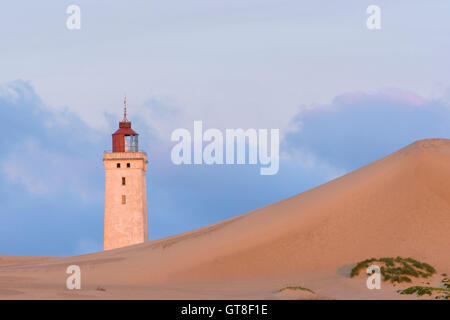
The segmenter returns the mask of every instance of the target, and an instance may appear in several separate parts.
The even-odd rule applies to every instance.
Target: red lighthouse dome
[[[138,135],[131,127],[131,122],[127,120],[126,113],[126,96],[124,99],[124,116],[123,120],[119,122],[119,129],[112,134],[112,138],[113,152],[139,152],[138,145]]]

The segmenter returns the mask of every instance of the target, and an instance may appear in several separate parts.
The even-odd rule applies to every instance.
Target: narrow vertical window
[[[124,195],[122,195],[122,204],[126,204],[126,196]]]
[[[122,177],[122,185],[126,185],[126,178],[124,177]]]
[[[117,168],[120,168],[120,163],[117,163]]]
[[[127,163],[127,168],[130,168],[131,167],[130,163]]]

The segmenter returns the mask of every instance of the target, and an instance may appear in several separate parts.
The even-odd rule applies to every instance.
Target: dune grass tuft
[[[432,296],[435,294],[435,299],[446,299],[446,300],[450,299],[450,289],[436,287],[424,286],[413,286],[406,289],[397,291],[401,294],[412,294],[416,293],[419,296],[427,295]]]
[[[277,291],[280,292],[281,292],[285,290],[298,290],[307,291],[314,294],[314,293],[315,292],[310,289],[299,286],[288,286],[283,288]]]
[[[377,258],[367,259],[358,263],[351,271],[350,277],[354,277],[357,276],[361,270],[365,270],[370,265],[376,263],[380,263],[380,270],[384,281],[390,281],[391,283],[412,282],[411,277],[418,278],[427,278],[436,273],[436,270],[430,265],[426,263],[418,261],[410,257],[406,258],[399,257],[393,258],[391,257]]]
[[[445,278],[441,280],[442,283],[444,287],[445,288],[449,290],[450,290],[450,278]]]

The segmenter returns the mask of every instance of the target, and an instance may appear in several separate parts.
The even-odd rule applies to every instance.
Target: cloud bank
[[[362,92],[347,93],[335,97],[330,104],[303,108],[292,121],[293,130],[288,133],[285,140],[285,152],[291,154],[297,154],[301,162],[313,157],[317,162],[325,163],[334,168],[350,171],[369,163],[401,148],[419,139],[432,138],[450,138],[450,105],[443,99],[429,100],[411,92],[395,89],[385,89],[377,92],[368,93]]]

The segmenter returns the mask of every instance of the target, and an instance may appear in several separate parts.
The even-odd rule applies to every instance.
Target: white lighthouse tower
[[[126,109],[126,97],[124,100],[124,116],[123,120],[119,122],[119,128],[112,136],[112,152],[105,152],[103,160],[105,169],[105,204],[104,227],[104,250],[107,250],[142,243],[148,240],[147,206],[146,187],[146,169],[148,161],[146,153],[139,150],[138,143],[138,134],[131,127],[131,122],[127,120]]]

